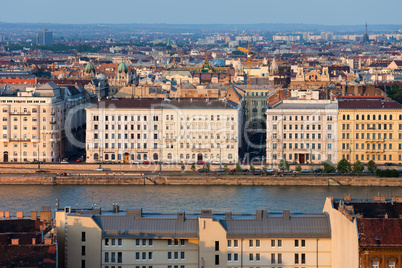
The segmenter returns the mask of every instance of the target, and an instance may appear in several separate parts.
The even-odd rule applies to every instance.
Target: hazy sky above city
[[[402,9],[402,0],[340,0],[334,1],[312,0],[205,0],[198,1],[186,0],[121,0],[117,1],[99,0],[71,0],[67,1],[55,0],[42,0],[38,1],[26,0],[15,0],[11,1],[1,0],[0,5],[2,12],[0,21],[4,22],[57,23],[67,24],[106,23],[157,23],[180,24],[243,24],[266,23],[295,23],[333,25],[353,25],[364,24],[367,20],[368,24],[402,24],[400,13]]]

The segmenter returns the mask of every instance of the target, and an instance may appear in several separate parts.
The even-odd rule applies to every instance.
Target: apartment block
[[[356,99],[348,99],[344,100],[339,100],[338,129],[338,159],[344,158],[353,163],[358,160],[362,162],[367,162],[373,159],[377,164],[392,163],[396,164],[402,162],[402,105],[394,101],[386,101],[379,99],[374,100]]]
[[[147,161],[151,162],[192,163],[199,161],[219,161],[230,163],[236,163],[238,159],[238,149],[242,126],[241,121],[241,110],[239,105],[226,101],[190,100],[133,99],[120,99],[118,100],[104,100],[87,108],[88,117],[86,135],[87,162],[108,161],[130,163],[134,163]]]
[[[338,140],[338,117],[337,102],[328,100],[283,100],[280,104],[266,111],[267,119],[267,150],[267,162],[276,165],[282,158],[288,161],[302,164],[307,163],[319,164],[328,159],[336,163],[338,159],[337,149],[338,145],[337,138]]]
[[[48,162],[58,162],[64,156],[66,148],[77,138],[73,135],[82,130],[85,124],[85,112],[81,106],[87,104],[87,99],[85,94],[74,87],[60,87],[50,81],[48,84],[32,86],[21,88],[16,85],[13,89],[5,87],[0,96],[0,115],[2,119],[2,124],[0,144],[1,153],[0,158],[2,162],[21,162],[38,160]]]
[[[130,208],[123,211],[115,204],[112,211],[104,211],[100,208],[84,209],[72,209],[68,207],[63,210],[56,211],[56,226],[60,252],[59,267],[109,267],[185,268],[208,267],[331,267],[332,256],[331,249],[331,229],[328,215],[323,213],[312,214],[292,213],[286,210],[280,213],[269,213],[265,210],[259,210],[254,214],[213,213],[209,210],[201,210],[201,213],[188,214],[184,212],[172,213],[144,213],[142,209]]]

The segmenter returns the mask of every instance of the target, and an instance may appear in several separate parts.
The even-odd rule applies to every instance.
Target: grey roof
[[[160,217],[150,218],[145,217],[143,218],[137,218],[130,216],[94,216],[93,218],[102,230],[102,235],[109,237],[122,237],[155,238],[198,238],[198,219],[187,219],[182,222],[178,221],[177,217],[171,218]]]
[[[298,102],[290,103],[283,103],[282,101],[282,103],[273,108],[274,109],[302,109],[300,110],[307,109],[311,110],[324,109],[337,109],[339,104],[335,103],[302,103]]]
[[[283,216],[275,215],[269,215],[261,220],[236,220],[220,221],[227,231],[227,238],[331,238],[331,229],[328,215],[322,213],[320,214],[290,214],[290,218],[286,220]]]
[[[213,100],[199,99],[195,100],[181,99],[180,100],[176,100],[164,101],[164,108],[168,108],[167,109],[171,108],[190,109],[238,109],[237,104],[233,106],[234,102],[230,103],[226,101],[220,100]]]

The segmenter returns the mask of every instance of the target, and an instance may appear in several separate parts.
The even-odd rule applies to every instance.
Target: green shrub
[[[376,169],[376,175],[379,177],[398,177],[399,175],[399,174],[398,170],[394,169]]]

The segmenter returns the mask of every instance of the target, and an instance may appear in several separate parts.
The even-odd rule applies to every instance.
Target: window
[[[282,240],[278,240],[278,247],[282,247]]]
[[[215,251],[219,251],[219,241],[215,241]]]
[[[280,253],[279,252],[277,258],[278,256],[278,264],[282,264],[282,254]]]
[[[185,259],[185,252],[183,251],[181,252],[180,253],[180,259],[183,260]]]
[[[81,256],[85,256],[86,254],[86,247],[85,246],[81,246]]]
[[[111,241],[111,245],[114,246],[115,246],[115,239],[112,239]]]
[[[111,252],[111,262],[114,263],[116,262],[116,253],[115,252]]]
[[[233,256],[234,261],[238,261],[238,253],[234,253]]]
[[[301,240],[301,247],[305,247],[305,240],[303,240],[305,239]]]
[[[215,265],[219,265],[219,255],[215,255]],[[218,119],[219,121],[219,116]]]
[[[85,268],[86,267],[86,263],[85,260],[81,260],[81,268]]]
[[[118,263],[122,263],[122,252],[118,252],[118,257],[117,261]]]
[[[299,240],[295,240],[295,247],[299,247]],[[343,144],[344,145],[344,144]],[[343,146],[344,147],[344,146]],[[344,148],[343,148],[344,149]]]
[[[253,240],[249,240],[249,247],[253,247]]]
[[[227,247],[231,247],[232,245],[231,241],[232,243],[232,240],[228,240],[227,243]]]
[[[171,260],[172,258],[172,252],[168,252],[168,260]]]
[[[148,241],[148,245],[151,246],[153,246],[153,239],[149,239]]]
[[[256,253],[256,261],[260,261],[261,260],[260,253]]]
[[[271,247],[275,247],[275,240],[271,240]]]
[[[234,241],[233,245],[234,243],[234,247],[238,247],[238,240],[234,240],[233,243]]]
[[[301,255],[301,263],[303,264],[307,263],[306,262],[305,254],[303,252]]]
[[[85,242],[86,240],[86,232],[82,232],[81,239],[82,242]]]
[[[140,246],[140,239],[136,239],[136,246]],[[170,241],[169,239],[168,241]]]
[[[109,246],[109,239],[106,238],[105,241],[105,246]]]
[[[146,239],[142,239],[142,246],[146,246],[147,244],[147,240]]]
[[[227,254],[227,259],[228,261],[232,261],[232,254],[230,253]]]
[[[122,246],[122,239],[118,239],[118,246]]]
[[[256,247],[260,247],[260,240],[256,240]]]
[[[104,262],[107,263],[109,262],[109,253],[107,252],[105,252],[104,258]]]
[[[249,256],[249,261],[253,261],[253,253],[250,253]]]
[[[174,252],[174,259],[177,260],[179,259],[179,252],[175,251],[177,252]]]
[[[275,254],[273,253],[271,253],[271,264],[275,264],[276,262],[275,258]]]
[[[299,254],[297,253],[295,253],[295,258],[294,263],[297,264],[299,263]]]
[[[395,262],[388,262],[388,268],[395,268]]]

